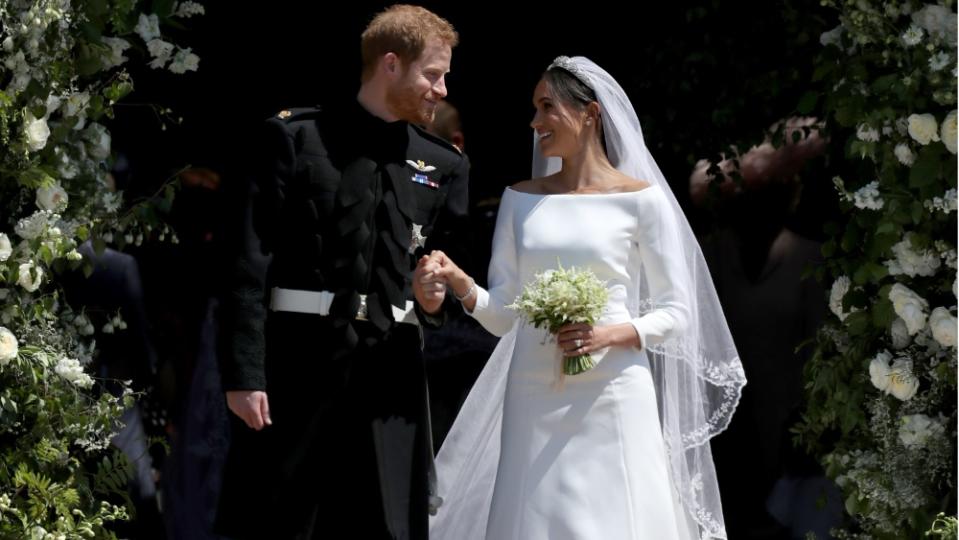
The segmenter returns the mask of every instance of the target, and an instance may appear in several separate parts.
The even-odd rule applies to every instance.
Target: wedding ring
[[[583,343],[582,339],[575,339],[574,342],[574,346],[575,344],[576,348],[581,348],[583,344]]]

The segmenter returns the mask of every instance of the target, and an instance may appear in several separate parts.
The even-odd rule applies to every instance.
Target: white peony
[[[8,236],[4,233],[0,233],[0,263],[8,260],[12,253],[12,246]]]
[[[908,346],[911,342],[911,338],[907,327],[902,318],[898,317],[892,322],[890,329],[890,334],[893,348],[896,350],[900,350]]]
[[[160,36],[160,32],[158,16],[155,14],[148,15],[141,13],[138,19],[138,23],[135,28],[136,33],[142,38],[146,44]]]
[[[879,132],[874,128],[866,124],[860,124],[857,128],[857,137],[861,140],[869,142],[875,142],[879,140]]]
[[[93,385],[93,381],[91,377],[84,372],[83,368],[77,359],[73,359],[64,357],[60,359],[54,369],[56,373],[68,381],[81,388],[88,388]]]
[[[883,392],[887,392],[890,382],[890,371],[889,364],[892,357],[887,351],[883,351],[871,360],[869,367],[870,380],[874,387]]]
[[[29,292],[35,292],[43,282],[44,273],[41,267],[37,266],[31,261],[19,265],[18,284]]]
[[[905,238],[891,248],[896,258],[884,261],[890,275],[907,275],[911,277],[922,276],[932,276],[941,265],[940,257],[934,250],[928,249],[919,252],[914,249],[911,242],[911,235],[907,234]]]
[[[898,143],[894,149],[894,154],[900,163],[907,166],[911,166],[915,160],[915,155],[907,144],[903,143]]]
[[[26,240],[34,240],[47,232],[49,213],[45,211],[40,210],[28,217],[20,219],[15,227],[15,231],[17,235]]]
[[[903,320],[908,330],[909,335],[914,335],[925,327],[928,307],[928,302],[919,296],[913,291],[904,285],[897,283],[893,285],[888,294],[889,299],[893,304],[894,310],[899,317]]]
[[[893,362],[892,366],[889,372],[889,385],[886,391],[902,401],[906,401],[914,397],[918,389],[919,383],[912,370],[913,365],[912,361],[906,358],[899,358]]]
[[[84,138],[86,142],[86,149],[89,156],[97,160],[104,160],[109,157],[111,148],[111,138],[110,134],[105,127],[97,123],[91,123],[84,131]]]
[[[61,185],[57,183],[55,184],[42,186],[37,189],[35,202],[39,208],[48,211],[60,211],[67,207],[69,198],[67,193]]]
[[[949,310],[943,307],[937,307],[932,312],[929,317],[928,323],[932,333],[933,338],[940,344],[945,347],[951,347],[955,348],[957,345],[957,318],[950,313]]]
[[[954,110],[948,114],[942,123],[940,129],[940,134],[942,142],[951,153],[956,154],[957,152],[957,111]]]
[[[908,132],[911,137],[921,145],[926,145],[934,141],[939,141],[938,128],[938,124],[933,114],[911,114],[908,118]]]
[[[940,5],[930,4],[915,12],[911,16],[914,23],[927,31],[932,36],[934,36],[955,47],[957,40],[957,15],[947,8]]]
[[[29,112],[24,113],[24,130],[28,147],[33,151],[38,151],[44,148],[51,133],[46,121],[44,118],[37,119]]]
[[[913,415],[904,415],[901,419],[901,424],[899,430],[899,438],[903,445],[909,448],[921,447],[925,445],[929,438],[944,433],[944,428],[942,424],[923,414],[915,414]]]
[[[842,301],[844,297],[849,290],[851,285],[851,281],[849,277],[845,276],[839,276],[834,282],[831,288],[830,293],[829,305],[830,309],[840,320],[844,320],[851,312],[844,312],[842,306]]]
[[[18,342],[14,334],[4,327],[0,326],[0,367],[6,365],[12,360],[16,358],[18,354]]]

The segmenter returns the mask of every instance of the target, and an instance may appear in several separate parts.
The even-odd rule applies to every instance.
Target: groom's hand
[[[440,310],[446,295],[446,282],[437,276],[437,272],[440,268],[439,262],[432,257],[424,255],[419,260],[413,276],[413,285],[414,295],[424,312],[431,315],[436,313]]]
[[[229,409],[246,423],[248,427],[257,431],[272,424],[269,411],[267,393],[263,391],[241,390],[235,391],[227,391],[226,396]]]

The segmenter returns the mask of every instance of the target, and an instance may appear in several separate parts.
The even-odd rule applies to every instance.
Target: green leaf
[[[897,225],[893,222],[884,220],[880,224],[875,231],[876,236],[878,236],[887,233],[895,233],[898,229]]]
[[[845,323],[850,335],[857,336],[864,334],[868,329],[871,321],[867,312],[865,311],[858,311],[851,314],[845,319]]]
[[[894,310],[893,305],[887,298],[881,298],[872,307],[872,313],[873,325],[878,328],[885,330],[890,326],[897,316]]]
[[[811,91],[807,91],[801,97],[797,106],[797,111],[801,114],[806,115],[811,113],[815,108],[819,98],[819,93]]]
[[[117,102],[121,100],[133,90],[133,85],[129,82],[123,81],[119,81],[114,83],[108,88],[104,92],[105,97],[112,102]]]
[[[939,153],[931,147],[927,146],[920,151],[909,173],[909,186],[913,188],[920,188],[932,184],[939,178],[940,166],[940,158]]]

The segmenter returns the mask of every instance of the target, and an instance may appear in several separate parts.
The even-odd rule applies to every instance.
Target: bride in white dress
[[[558,57],[534,90],[535,178],[504,190],[494,237],[488,291],[480,287],[440,251],[420,261],[423,281],[413,285],[442,295],[444,283],[483,326],[503,338],[478,380],[437,457],[438,495],[443,501],[431,523],[430,538],[444,540],[664,540],[726,537],[708,440],[727,426],[746,381],[699,248],[669,188],[644,144],[638,120],[624,92],[606,72],[587,59]],[[558,266],[590,269],[609,286],[609,302],[596,325],[569,324],[548,340],[545,331],[519,322],[517,312],[507,309],[533,275]],[[597,367],[572,377],[561,374],[562,357],[591,353]]]

